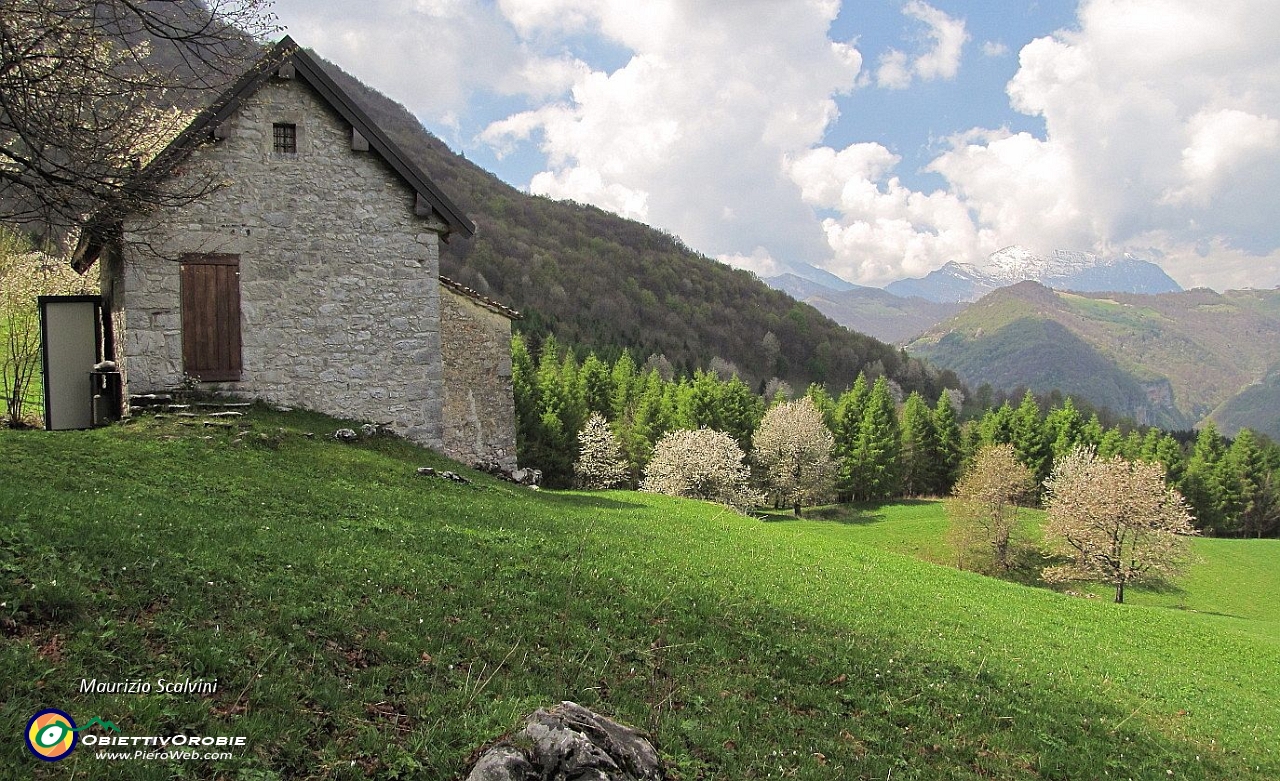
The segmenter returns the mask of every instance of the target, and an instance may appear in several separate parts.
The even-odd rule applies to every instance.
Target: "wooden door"
[[[189,375],[202,381],[240,381],[242,370],[240,312],[239,255],[184,255],[181,260],[181,303],[184,371]]]

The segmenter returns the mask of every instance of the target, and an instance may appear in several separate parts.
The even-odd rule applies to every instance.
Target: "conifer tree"
[[[633,474],[638,478],[640,471],[648,461],[654,445],[661,436],[675,427],[674,412],[670,404],[669,390],[674,391],[674,384],[664,382],[657,369],[649,371],[644,377],[642,389],[637,400],[635,416],[630,438],[621,443],[633,470]]]
[[[835,427],[836,402],[821,383],[811,383],[806,392],[806,397],[810,398],[823,417],[824,424],[829,430],[833,431]]]
[[[876,380],[866,404],[853,454],[851,470],[854,498],[866,500],[883,500],[895,495],[900,489],[899,461],[901,444],[893,400],[886,378],[882,376]]]
[[[1014,409],[1006,402],[998,408],[988,409],[981,419],[979,426],[982,445],[1005,444],[1013,444]]]
[[[1227,526],[1221,481],[1224,474],[1222,467],[1226,449],[1213,421],[1208,421],[1202,426],[1191,454],[1187,462],[1181,486],[1199,528],[1210,533],[1221,533]]]
[[[950,492],[960,473],[964,453],[962,432],[957,421],[955,408],[951,404],[949,394],[944,391],[939,397],[933,411],[933,426],[937,436],[937,468],[935,472],[935,482],[931,490],[935,495],[944,495]]]
[[[560,346],[553,336],[548,336],[543,343],[536,370],[535,383],[538,402],[535,424],[526,443],[526,452],[521,455],[524,461],[542,470],[545,482],[551,487],[570,485],[576,448],[576,429],[566,425],[566,414],[572,421],[573,403],[562,380],[563,364],[559,356]]]
[[[1169,482],[1181,486],[1186,466],[1186,455],[1180,443],[1171,434],[1165,434],[1160,437],[1156,447],[1155,460],[1164,466]]]
[[[558,413],[565,428],[566,434],[567,455],[571,464],[574,459],[576,451],[576,434],[583,426],[589,414],[586,401],[586,390],[580,367],[572,350],[566,350],[560,364],[557,379],[561,404]]]
[[[1097,453],[1098,457],[1105,460],[1117,456],[1122,456],[1124,447],[1124,438],[1118,428],[1112,428],[1106,430],[1097,446]]]
[[[513,397],[517,431],[517,450],[522,461],[528,459],[532,442],[536,439],[540,415],[538,411],[539,403],[536,380],[536,370],[525,340],[520,334],[516,332],[511,339]]]
[[[1220,500],[1226,522],[1221,533],[1237,536],[1244,533],[1241,522],[1250,506],[1257,499],[1261,489],[1262,479],[1267,470],[1263,455],[1255,435],[1250,429],[1241,429],[1225,453],[1219,469],[1222,495]]]
[[[923,397],[917,392],[913,392],[908,397],[902,409],[901,424],[901,489],[905,496],[918,496],[932,493],[939,481],[937,475],[940,465],[938,435],[935,429],[932,415]]]
[[[1143,436],[1141,446],[1138,454],[1135,458],[1149,462],[1159,462],[1159,446],[1162,434],[1158,428],[1150,427]]]
[[[644,382],[643,377],[638,375],[636,365],[632,357],[625,349],[614,363],[611,372],[611,383],[613,388],[612,407],[612,416],[615,420],[634,413],[633,404]]]
[[[1079,445],[1085,447],[1098,447],[1103,439],[1105,432],[1097,414],[1093,413],[1090,418],[1085,424],[1082,430]]]
[[[1241,512],[1239,527],[1241,535],[1253,537],[1275,536],[1280,530],[1280,472],[1268,469],[1259,476],[1255,484],[1255,488]]]
[[[1141,433],[1135,429],[1128,434],[1125,438],[1121,450],[1121,455],[1126,459],[1132,461],[1141,460],[1144,439]]]
[[[614,390],[613,379],[610,367],[592,352],[583,362],[579,370],[583,389],[585,406],[588,413],[598,413],[606,418],[611,418],[614,414],[613,404]]]
[[[1051,410],[1045,421],[1045,437],[1054,460],[1068,454],[1081,444],[1084,434],[1085,422],[1070,397],[1067,397],[1060,406]]]
[[[860,373],[852,386],[842,393],[836,403],[833,433],[835,444],[834,451],[838,469],[837,488],[842,497],[851,497],[854,490],[852,469],[854,463],[853,458],[869,392],[865,375]]]
[[[1019,458],[1033,473],[1039,481],[1048,475],[1051,463],[1051,451],[1045,439],[1038,403],[1033,393],[1028,389],[1013,416],[1011,423],[1011,433],[1012,441]]]
[[[720,380],[713,372],[699,370],[694,373],[692,382],[688,383],[681,400],[680,426],[694,430],[705,427],[721,431],[723,426],[720,405]]]
[[[746,452],[750,448],[752,436],[760,424],[764,411],[764,400],[751,391],[750,387],[738,377],[734,376],[719,386],[719,401],[721,429],[732,436]]]

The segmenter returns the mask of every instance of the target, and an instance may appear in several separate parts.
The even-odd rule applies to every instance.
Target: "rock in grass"
[[[349,428],[340,428],[334,432],[333,437],[339,441],[348,442],[353,441],[358,437],[355,431]]]
[[[522,729],[504,739],[481,754],[467,777],[467,781],[662,781],[665,776],[656,751],[648,739],[637,731],[571,702],[562,702],[559,706],[538,710],[528,717]]]

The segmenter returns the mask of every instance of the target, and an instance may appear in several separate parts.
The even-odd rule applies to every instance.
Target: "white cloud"
[[[997,58],[1006,56],[1010,51],[1008,46],[1002,42],[998,41],[984,41],[981,46],[981,50],[983,55],[990,58]]]
[[[302,44],[342,66],[376,88],[402,101],[414,114],[445,125],[457,122],[458,115],[466,110],[474,94],[479,90],[544,99],[564,94],[588,67],[562,52],[543,54],[523,44],[510,24],[491,4],[480,0],[416,0],[412,2],[379,2],[337,3],[308,0],[275,0],[272,10],[289,23],[287,32]]]
[[[1044,120],[1044,135],[978,128],[954,135],[926,170],[944,177],[947,188],[928,194],[907,189],[893,173],[901,159],[878,144],[855,144],[841,150],[821,148],[792,156],[789,171],[807,202],[836,214],[823,222],[833,258],[827,268],[856,281],[873,284],[905,275],[917,276],[952,260],[975,261],[998,247],[1019,242],[1045,252],[1058,247],[1155,257],[1184,285],[1271,287],[1280,282],[1280,230],[1273,206],[1280,181],[1280,56],[1269,33],[1280,23],[1280,6],[1260,0],[1235,0],[1210,7],[1191,0],[1087,0],[1079,11],[1079,27],[1033,41],[1020,51],[1019,70],[1006,88],[1013,108]],[[906,54],[880,61],[886,87],[905,80]]]
[[[481,138],[500,150],[513,143],[535,141],[548,160],[547,169],[530,180],[531,192],[624,209],[629,214],[677,233],[691,245],[709,254],[741,253],[744,247],[766,246],[781,257],[820,257],[827,252],[821,229],[782,167],[785,156],[807,150],[817,143],[838,115],[833,96],[853,90],[862,62],[854,47],[829,40],[826,33],[839,5],[812,1],[709,4],[700,0],[654,0],[642,4],[626,0],[502,0],[499,6],[522,36],[537,39],[570,33],[599,35],[633,53],[627,64],[611,72],[579,74],[566,100],[529,110],[490,125]]]
[[[703,252],[760,270],[804,260],[868,285],[925,273],[949,260],[975,261],[1002,245],[1123,251],[1156,258],[1184,285],[1280,284],[1280,221],[1274,218],[1275,193],[1280,190],[1280,53],[1272,32],[1280,27],[1280,4],[1270,0],[1081,0],[1076,25],[1030,42],[1018,52],[1018,71],[1006,87],[1010,107],[1044,122],[1035,134],[987,127],[954,134],[925,169],[944,181],[936,192],[913,191],[902,180],[903,156],[886,143],[831,144],[840,99],[857,112],[861,83],[902,89],[917,81],[955,79],[969,35],[964,22],[918,0],[902,7],[917,37],[881,54],[867,73],[855,46],[830,40],[831,23],[842,10],[836,0],[757,0],[723,4],[702,0],[427,0],[355,3],[277,0],[275,8],[297,39],[404,103],[429,122],[470,134],[478,95],[525,102],[485,128],[479,138],[501,155],[534,145],[545,155],[546,167],[529,181],[532,192],[593,203],[672,231]],[[985,41],[981,52],[991,58],[1009,53],[1000,41]],[[603,48],[610,68],[587,64]]]
[[[964,20],[954,18],[920,0],[912,0],[904,8],[904,13],[926,24],[928,28],[927,36],[933,42],[933,47],[916,58],[913,67],[916,74],[923,80],[955,78],[959,68],[963,46],[969,39]]]
[[[765,248],[758,246],[748,255],[736,253],[723,254],[717,257],[718,260],[731,266],[751,271],[761,278],[776,276],[788,272],[787,267],[773,258]]]
[[[985,228],[995,231],[1005,241],[1084,249],[1158,248],[1178,280],[1188,284],[1235,284],[1242,278],[1275,279],[1280,233],[1271,205],[1280,183],[1280,51],[1272,33],[1280,23],[1280,6],[1269,0],[1231,0],[1208,5],[1194,0],[1086,0],[1079,10],[1079,26],[1029,43],[1019,54],[1020,67],[1007,89],[1013,108],[1045,120],[1045,137],[980,130],[959,137],[929,168],[944,176]]]
[[[1185,288],[1208,287],[1220,290],[1249,288],[1268,289],[1280,287],[1280,249],[1264,253],[1248,252],[1232,246],[1219,237],[1204,240],[1196,244],[1190,244],[1181,236],[1172,236],[1161,230],[1135,236],[1128,244],[1128,248],[1138,257],[1156,262]]]
[[[643,221],[649,217],[648,193],[628,187],[616,181],[608,182],[598,170],[584,167],[572,167],[557,173],[544,171],[537,174],[531,179],[530,188],[532,192],[559,198],[594,204],[628,218]]]
[[[912,83],[912,71],[906,53],[895,49],[891,49],[881,55],[876,73],[876,83],[879,87],[889,89],[907,89]]]
[[[919,0],[912,0],[903,7],[903,14],[924,24],[927,28],[923,37],[930,46],[912,59],[903,51],[890,49],[880,56],[876,73],[876,86],[891,89],[906,89],[916,77],[927,82],[938,79],[949,80],[955,78],[959,69],[964,44],[970,39],[965,20],[955,18]]]
[[[1095,239],[1094,226],[1087,212],[1080,207],[1079,186],[1068,150],[1025,133],[977,130],[951,138],[951,150],[929,164],[929,170],[941,174],[950,182],[952,193],[963,201],[983,227],[994,232],[1004,244],[1021,243],[1045,249],[1092,246]]]
[[[834,257],[827,265],[828,270],[848,279],[869,284],[883,283],[907,275],[922,275],[952,259],[966,259],[978,253],[994,251],[993,239],[977,229],[964,204],[955,196],[939,190],[929,194],[913,191],[889,174],[901,159],[880,144],[858,143],[839,151],[823,146],[798,155],[789,163],[788,172],[801,189],[802,197],[812,205],[837,212],[841,216],[823,219],[823,228]]]
[[[1274,160],[1280,148],[1280,121],[1266,116],[1259,116],[1235,109],[1200,111],[1186,123],[1188,145],[1183,149],[1181,162],[1182,186],[1174,191],[1170,191],[1161,199],[1162,203],[1207,206],[1237,177],[1258,165],[1265,165],[1268,160]]]

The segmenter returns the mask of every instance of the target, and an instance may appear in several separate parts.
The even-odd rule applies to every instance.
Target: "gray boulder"
[[[657,752],[649,741],[636,731],[570,701],[548,709],[540,709],[528,717],[523,728],[485,751],[474,764],[466,781],[664,781],[665,777]]]

